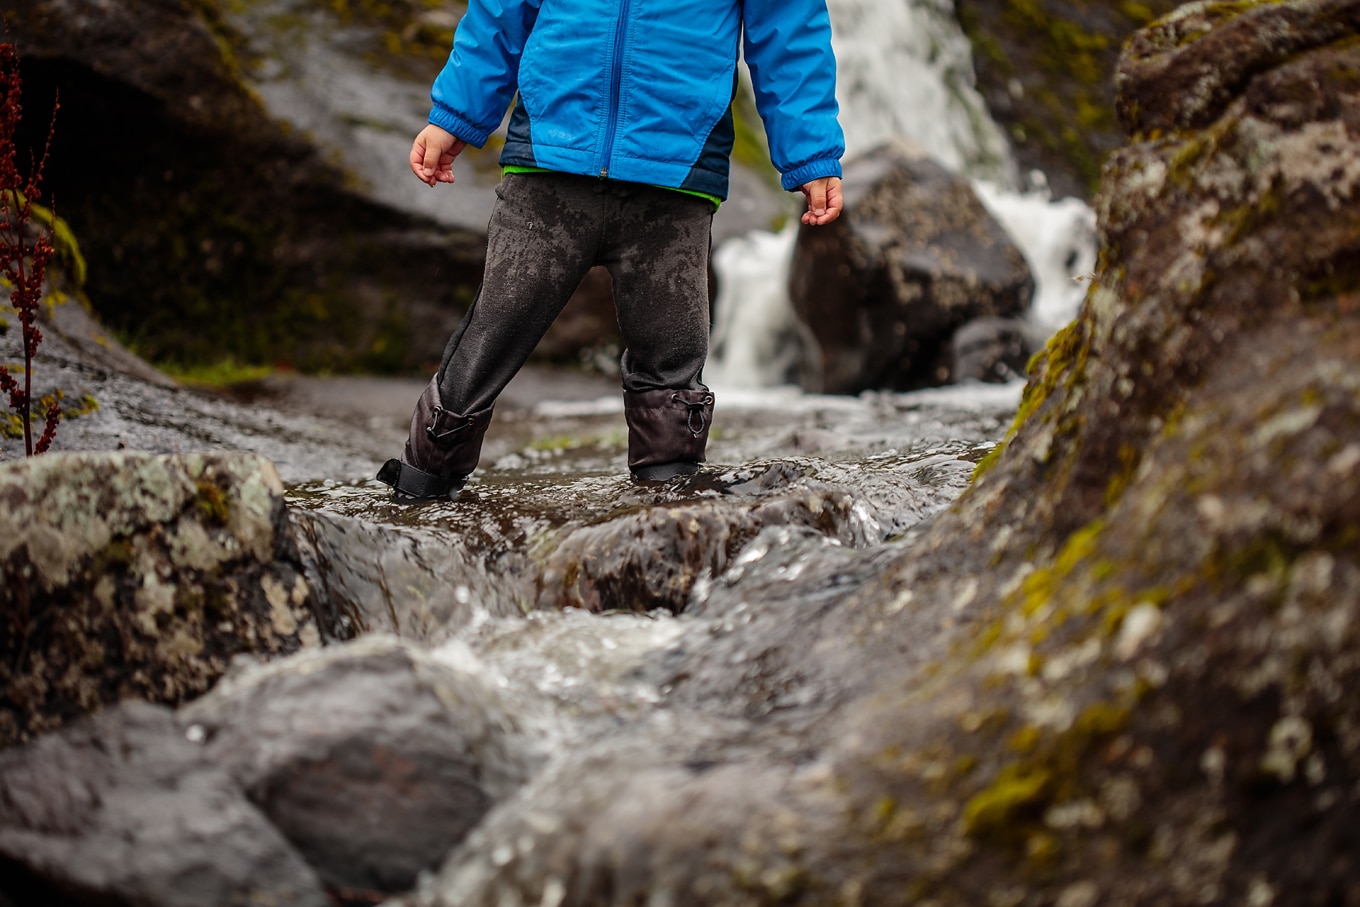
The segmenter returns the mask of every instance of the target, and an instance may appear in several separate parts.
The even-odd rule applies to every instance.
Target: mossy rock
[[[961,0],[956,5],[958,19],[972,42],[979,87],[993,115],[1008,134],[1022,171],[1041,170],[1056,195],[1089,198],[1096,192],[1103,160],[1122,143],[1124,137],[1115,114],[1113,80],[1120,48],[1128,37],[1177,5],[1177,0],[1127,0],[1120,2],[1085,0]]]
[[[281,483],[272,465],[253,455],[222,454],[173,457],[114,452],[110,454],[52,454],[0,464],[0,611],[6,627],[0,647],[0,747],[21,741],[126,697],[176,705],[208,690],[237,654],[276,655],[319,644],[324,630],[313,617],[314,595],[306,579],[288,527]]]

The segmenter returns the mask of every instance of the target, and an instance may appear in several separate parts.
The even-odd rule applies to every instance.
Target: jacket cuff
[[[483,147],[489,138],[489,133],[473,126],[449,109],[436,103],[429,114],[428,122],[441,128],[472,146],[479,149]]]
[[[795,191],[805,184],[813,180],[828,177],[842,177],[842,169],[839,159],[824,159],[811,162],[800,166],[783,174],[781,178],[782,187],[787,191]]]

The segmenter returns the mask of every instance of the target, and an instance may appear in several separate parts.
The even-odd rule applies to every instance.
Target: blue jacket
[[[835,67],[825,0],[471,0],[457,29],[450,58],[433,85],[431,122],[478,148],[484,145],[518,91],[500,163],[688,189],[726,198],[734,134],[731,107],[737,85],[736,63],[741,40],[775,167],[788,191],[819,177],[840,176],[844,137],[836,118]]]

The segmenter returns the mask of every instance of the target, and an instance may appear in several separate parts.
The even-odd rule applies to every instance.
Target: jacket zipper
[[[600,175],[601,180],[607,178],[611,161],[618,116],[618,111],[621,88],[623,53],[625,42],[626,26],[629,9],[629,0],[621,0],[618,25],[616,29],[610,86],[609,108]]]

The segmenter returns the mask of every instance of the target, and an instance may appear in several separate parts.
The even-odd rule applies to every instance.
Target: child
[[[442,498],[460,489],[477,464],[495,399],[527,359],[592,265],[609,269],[625,352],[621,359],[631,475],[637,481],[659,481],[696,472],[704,456],[714,397],[700,379],[708,348],[708,264],[712,215],[727,192],[739,45],[743,40],[758,107],[784,188],[807,196],[803,224],[829,224],[841,213],[840,162],[845,141],[836,118],[835,72],[825,0],[469,0],[447,63],[433,85],[430,122],[415,139],[409,162],[414,175],[431,186],[454,181],[450,165],[468,143],[481,148],[515,97],[501,160],[503,175],[490,221],[484,283],[446,347],[441,365],[417,403],[403,457],[387,461],[377,477],[394,488],[393,500],[410,504]]]

